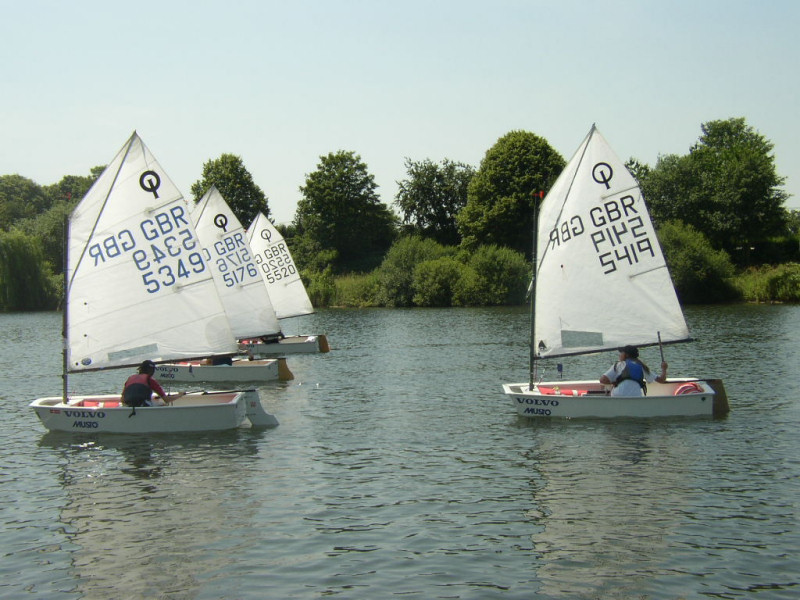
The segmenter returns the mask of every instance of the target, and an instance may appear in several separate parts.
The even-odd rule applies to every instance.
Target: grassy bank
[[[749,268],[735,276],[731,282],[740,295],[742,300],[749,302],[775,302],[796,303],[800,302],[800,263],[786,263],[780,265],[755,267]]]

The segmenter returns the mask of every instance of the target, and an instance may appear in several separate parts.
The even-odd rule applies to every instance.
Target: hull
[[[265,360],[234,360],[232,365],[208,365],[197,362],[165,363],[156,366],[155,378],[162,383],[169,382],[194,382],[213,383],[222,382],[226,383],[278,381],[287,381],[293,379],[293,375],[289,369],[284,358]]]
[[[606,396],[604,386],[596,381],[563,381],[541,382],[530,391],[528,383],[504,384],[503,388],[520,416],[543,419],[562,418],[610,418],[693,417],[718,415],[728,411],[719,409],[723,398],[727,409],[727,400],[724,396],[724,390],[718,393],[709,382],[695,379],[669,380],[663,384],[656,383],[648,384],[648,395],[641,397]]]
[[[238,428],[249,416],[253,425],[262,427],[278,425],[277,420],[263,410],[256,390],[238,390],[232,391],[188,394],[163,407],[138,407],[134,409],[120,404],[118,395],[75,396],[65,403],[61,397],[40,398],[30,404],[44,426],[51,431],[87,433],[140,434],[224,430]]]
[[[281,356],[290,354],[313,353],[328,353],[330,349],[325,335],[311,335],[309,336],[292,336],[284,338],[278,341],[269,343],[248,341],[247,340],[239,342],[239,347],[240,351],[252,353],[255,356]]]

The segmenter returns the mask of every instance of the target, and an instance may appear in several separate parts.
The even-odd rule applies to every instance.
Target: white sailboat
[[[281,234],[263,213],[259,212],[254,219],[247,231],[247,241],[252,251],[278,319],[284,319],[313,313],[314,309],[287,245]],[[327,337],[323,335],[275,336],[266,336],[262,339],[254,336],[240,336],[240,348],[258,356],[280,355],[302,353],[329,352]]]
[[[502,385],[520,416],[536,418],[692,416],[722,414],[728,410],[722,381],[693,378],[669,378],[665,383],[648,383],[646,396],[629,397],[609,395],[610,388],[597,381],[538,381],[537,360],[618,349],[627,345],[642,346],[689,341],[689,332],[638,184],[594,125],[539,207],[534,233],[534,275],[532,287],[530,382]]]
[[[208,264],[233,335],[236,339],[275,335],[280,332],[280,326],[270,298],[248,244],[241,223],[216,187],[212,186],[191,210],[191,218]],[[156,375],[159,380],[179,382],[241,382],[284,381],[294,379],[285,358],[257,359],[253,357],[237,356],[218,364],[211,359],[163,363],[156,368]]]
[[[46,428],[53,431],[131,433],[219,430],[239,427],[246,417],[255,426],[277,426],[277,420],[263,410],[256,390],[190,393],[164,407],[122,407],[119,393],[70,397],[68,374],[134,366],[147,359],[162,362],[236,353],[237,347],[183,197],[135,131],[71,214],[68,223],[65,268],[64,351],[64,383],[62,396],[36,399],[30,405]]]

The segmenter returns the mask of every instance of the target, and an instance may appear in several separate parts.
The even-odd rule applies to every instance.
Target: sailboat
[[[183,395],[164,407],[127,407],[120,404],[120,393],[93,395],[69,395],[69,374],[137,366],[147,358],[157,363],[237,353],[237,346],[184,199],[140,137],[135,131],[70,215],[67,224],[64,278],[65,292],[62,396],[35,399],[30,405],[44,426],[51,431],[118,433],[145,433],[218,430],[240,427],[247,418],[255,427],[276,426],[278,420],[264,411],[256,389],[213,392],[196,392]]]
[[[213,185],[191,210],[191,217],[232,332],[236,339],[279,334],[280,326],[268,293],[246,239],[242,225],[217,188]],[[238,356],[219,361],[210,359],[164,363],[155,368],[158,380],[180,382],[223,382],[286,381],[294,378],[284,358],[258,359],[251,356]]]
[[[531,294],[531,317],[529,382],[503,384],[504,392],[511,400],[519,415],[532,418],[583,417],[599,418],[719,415],[729,411],[722,381],[691,377],[667,378],[665,383],[648,383],[646,396],[629,397],[610,395],[610,388],[599,381],[540,381],[537,372],[538,360],[620,349],[625,346],[660,346],[663,357],[663,344],[691,341],[687,325],[638,183],[594,125],[539,206],[535,208],[533,275]]]
[[[247,231],[247,241],[252,251],[264,284],[267,289],[278,319],[284,319],[313,313],[314,309],[284,238],[264,214],[259,211]],[[251,337],[241,337],[240,349],[259,356],[281,355],[299,353],[329,352],[328,338],[324,334],[312,335],[284,336],[280,334],[275,336]]]

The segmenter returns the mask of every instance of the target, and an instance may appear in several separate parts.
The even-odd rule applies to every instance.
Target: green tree
[[[527,255],[531,255],[533,198],[535,192],[548,190],[565,166],[564,158],[543,138],[526,131],[512,131],[499,139],[487,152],[469,186],[467,203],[457,217],[458,226],[464,247],[473,248],[480,244],[493,244],[512,248]]]
[[[27,219],[19,223],[20,229],[40,240],[42,244],[45,260],[52,265],[54,272],[60,274],[63,270],[64,230],[66,219],[105,168],[100,166],[92,168],[90,176],[65,176],[58,183],[43,187],[43,191],[48,198],[49,208],[44,212],[31,219]]]
[[[749,248],[774,236],[783,234],[787,227],[787,214],[784,204],[788,196],[781,188],[785,179],[777,175],[772,152],[773,144],[746,124],[744,117],[707,122],[701,126],[702,135],[686,156],[669,155],[660,157],[655,167],[640,176],[640,183],[654,219],[657,223],[679,218],[704,234],[714,248],[723,249],[739,263],[747,262]]]
[[[29,179],[17,174],[0,176],[0,230],[9,230],[18,220],[34,217],[48,208],[48,199],[41,186]]]
[[[293,223],[297,231],[297,238],[305,238],[297,247],[317,246],[320,250],[336,250],[335,267],[338,272],[351,271],[367,271],[379,264],[385,252],[392,243],[396,228],[396,218],[387,206],[381,202],[376,192],[377,186],[365,163],[354,152],[339,151],[321,157],[316,170],[306,176],[305,185],[300,187],[303,196],[298,204]]]
[[[714,249],[704,234],[693,227],[675,219],[662,224],[658,229],[657,234],[679,298],[682,303],[711,303],[735,299],[737,294],[730,280],[734,273],[733,264],[725,251]]]
[[[239,156],[225,153],[218,158],[203,163],[202,178],[191,186],[191,192],[195,201],[199,201],[214,184],[244,227],[248,227],[258,212],[262,212],[266,217],[270,218],[270,211],[267,196],[255,182]]]
[[[18,230],[0,231],[0,310],[7,311],[42,310],[56,307],[58,294],[58,287],[43,253],[39,239],[29,236]]]
[[[793,209],[788,211],[787,220],[787,232],[791,235],[796,236],[800,235],[800,210]]]
[[[416,162],[406,158],[405,162],[408,178],[397,182],[399,187],[395,202],[402,212],[403,222],[412,226],[412,231],[446,245],[457,245],[461,241],[455,216],[466,205],[468,185],[475,173],[474,167],[445,159],[439,166],[428,159]]]

